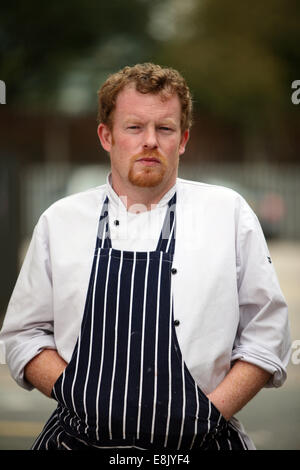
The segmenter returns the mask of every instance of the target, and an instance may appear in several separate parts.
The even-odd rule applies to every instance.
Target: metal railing
[[[267,237],[278,237],[288,239],[300,239],[300,166],[291,166],[259,165],[255,164],[247,165],[223,164],[210,165],[206,164],[196,166],[182,165],[179,173],[180,177],[198,181],[230,187],[240,193],[247,201],[256,213],[261,222]],[[22,173],[21,184],[21,236],[29,237],[41,213],[54,202],[60,198],[73,193],[103,184],[109,171],[109,166],[103,165],[82,165],[54,164],[27,166]]]

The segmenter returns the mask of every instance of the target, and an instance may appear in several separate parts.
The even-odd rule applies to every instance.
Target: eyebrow
[[[159,120],[158,122],[162,124],[170,124],[176,126],[176,122],[174,119],[167,117]],[[136,115],[128,115],[124,121],[126,123],[132,121],[143,121],[143,119]]]

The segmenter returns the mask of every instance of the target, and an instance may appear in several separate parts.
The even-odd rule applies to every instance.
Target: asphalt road
[[[300,242],[268,242],[272,257],[282,289],[289,306],[291,330],[293,345],[292,355],[288,368],[288,378],[283,387],[276,389],[263,389],[237,416],[242,422],[258,449],[265,450],[300,450],[300,288],[299,284],[300,276]],[[18,387],[10,376],[6,365],[0,364],[0,450],[24,450],[29,449],[35,438],[39,433],[57,403],[45,397],[36,390],[29,392]]]

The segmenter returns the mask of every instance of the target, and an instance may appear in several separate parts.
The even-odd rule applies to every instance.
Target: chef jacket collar
[[[114,190],[112,186],[111,179],[111,173],[109,173],[107,177],[106,184],[107,182],[107,195],[111,203],[120,210],[120,209],[126,211],[127,213],[127,209],[124,203]],[[166,193],[164,195],[158,203],[156,204],[155,209],[167,205],[169,201],[173,196],[175,194],[176,188],[176,182],[171,189]]]

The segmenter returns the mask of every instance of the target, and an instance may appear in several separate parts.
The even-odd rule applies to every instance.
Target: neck
[[[148,211],[154,209],[155,207],[162,198],[172,187],[176,182],[176,176],[166,184],[166,182],[154,187],[141,187],[135,186],[128,182],[125,184],[120,185],[113,175],[112,176],[111,183],[113,188],[117,195],[118,195],[129,212],[139,212]]]

